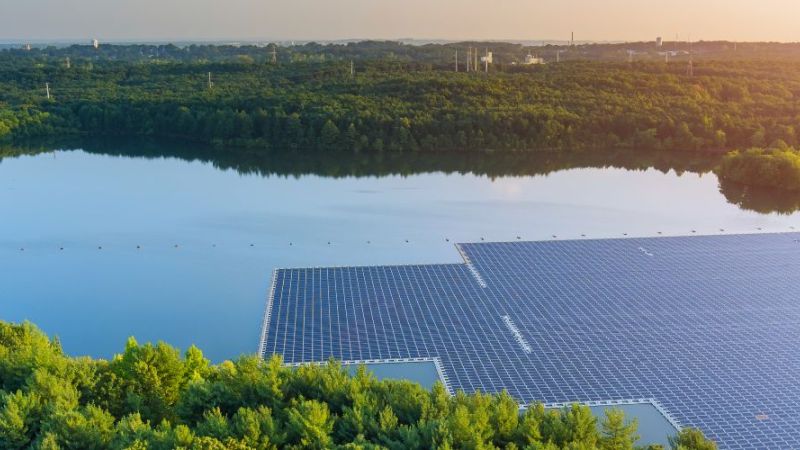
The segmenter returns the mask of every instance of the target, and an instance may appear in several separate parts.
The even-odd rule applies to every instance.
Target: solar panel
[[[800,233],[772,234],[595,240],[458,244],[465,264],[293,269],[276,270],[267,309],[261,352],[282,354],[287,363],[322,361],[332,357],[344,360],[437,358],[451,390],[495,392],[505,389],[523,403],[602,402],[652,398],[677,424],[698,427],[726,449],[796,447],[800,440],[800,415],[795,413],[800,393]]]

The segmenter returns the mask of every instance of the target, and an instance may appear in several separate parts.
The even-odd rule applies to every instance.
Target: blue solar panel
[[[466,264],[371,267],[288,269],[275,271],[262,342],[262,354],[280,353],[288,363],[322,361],[332,357],[344,360],[372,360],[406,358],[437,358],[452,390],[497,392],[505,388],[521,402],[590,402],[629,399],[653,399],[682,425],[699,427],[725,449],[792,448],[800,446],[800,416],[795,412],[800,395],[800,234],[774,234],[535,242],[459,244]]]

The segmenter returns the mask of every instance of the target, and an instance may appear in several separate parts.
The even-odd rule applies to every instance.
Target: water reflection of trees
[[[711,171],[718,163],[718,156],[701,153],[663,152],[620,150],[571,152],[559,151],[507,152],[346,152],[271,151],[238,149],[223,149],[191,144],[141,140],[93,140],[30,143],[26,146],[6,150],[6,154],[46,152],[55,149],[79,148],[89,153],[130,157],[159,158],[169,157],[208,163],[219,169],[236,171],[242,174],[255,174],[263,176],[292,176],[313,175],[329,177],[344,177],[410,175],[435,172],[483,175],[491,177],[544,175],[561,170],[580,168],[621,168],[631,170],[645,170],[653,168],[663,172],[674,171],[679,174],[686,172],[702,173]],[[0,148],[0,158],[4,154]]]
[[[223,149],[197,145],[136,140],[84,140],[68,142],[35,142],[23,146],[0,148],[0,158],[51,151],[55,149],[80,148],[89,153],[126,157],[171,158],[208,163],[221,170],[234,170],[241,174],[293,177],[312,175],[328,177],[407,176],[423,173],[446,173],[469,174],[492,177],[546,175],[556,171],[583,168],[617,168],[629,170],[655,169],[664,172],[674,171],[678,173],[710,173],[719,163],[720,155],[690,152],[659,152],[622,150],[567,152],[429,152],[381,153],[277,151],[266,152],[257,150]],[[720,183],[720,191],[729,202],[743,209],[764,213],[776,212],[788,214],[800,210],[800,196],[761,189],[750,188],[730,183]]]
[[[754,211],[760,213],[778,213],[788,215],[800,211],[800,193],[784,191],[768,188],[744,185],[737,183],[726,181],[721,179],[719,185],[720,191],[725,197],[728,202],[736,205],[740,208],[744,210]]]

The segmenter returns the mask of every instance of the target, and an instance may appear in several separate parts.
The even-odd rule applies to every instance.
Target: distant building
[[[99,41],[97,39],[93,39],[92,42],[92,46],[96,49],[100,48],[99,47]]]
[[[481,62],[491,64],[493,63],[493,54],[492,52],[488,52],[487,51],[486,56],[481,57],[480,60]]]
[[[526,65],[532,65],[545,64],[544,59],[536,56],[534,56],[529,53],[525,58],[524,63]]]
[[[656,47],[660,47],[659,48],[663,46],[663,41],[662,37],[657,37],[656,40]]]

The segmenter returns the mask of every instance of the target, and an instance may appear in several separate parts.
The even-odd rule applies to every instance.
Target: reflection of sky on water
[[[27,319],[60,336],[68,352],[106,355],[121,349],[128,334],[143,340],[164,340],[181,346],[196,343],[217,359],[255,350],[268,279],[273,267],[458,262],[458,255],[451,245],[456,241],[539,239],[634,235],[705,233],[785,229],[798,223],[797,215],[760,214],[740,209],[725,200],[713,175],[615,169],[571,169],[540,176],[500,177],[434,173],[387,177],[258,176],[214,169],[211,164],[170,158],[148,159],[96,155],[76,151],[3,159],[0,170],[0,319],[16,321]]]

